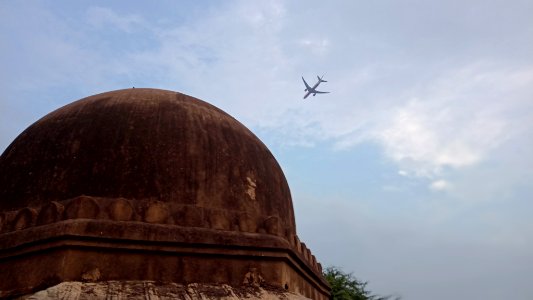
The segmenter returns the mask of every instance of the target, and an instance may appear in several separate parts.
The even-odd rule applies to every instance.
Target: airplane
[[[321,94],[325,93],[329,93],[330,92],[325,92],[317,91],[316,89],[322,81],[323,82],[328,82],[322,79],[324,76],[324,75],[321,77],[317,76],[318,80],[318,82],[312,87],[310,87],[302,76],[302,79],[306,87],[307,88],[303,91],[308,92],[304,95],[303,99],[305,99],[311,94],[313,94],[313,96],[316,96],[317,93]]]

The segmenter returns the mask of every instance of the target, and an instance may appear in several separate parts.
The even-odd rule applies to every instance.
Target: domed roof
[[[243,125],[221,110],[205,102],[180,93],[154,89],[127,89],[98,94],[67,105],[47,115],[26,129],[5,151],[0,158],[0,211],[43,205],[52,201],[60,201],[85,195],[105,199],[125,198],[129,201],[146,200],[162,202],[170,206],[182,205],[235,212],[264,217],[273,216],[280,220],[286,236],[295,232],[294,216],[289,188],[280,166],[265,145]]]

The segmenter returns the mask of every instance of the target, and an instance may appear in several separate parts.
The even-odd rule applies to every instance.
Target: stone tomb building
[[[321,266],[311,252],[297,236],[292,201],[288,185],[280,166],[265,145],[251,132],[228,114],[205,102],[180,93],[154,89],[127,89],[95,95],[69,104],[43,117],[18,136],[0,157],[0,298],[27,295],[48,289],[59,284],[98,284],[149,283],[156,291],[158,286],[172,287],[177,297],[180,287],[187,289],[193,283],[229,290],[249,286],[277,291],[281,298],[298,294],[313,299],[329,299],[329,288],[321,273]]]

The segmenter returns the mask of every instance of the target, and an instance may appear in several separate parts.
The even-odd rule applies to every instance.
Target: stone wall
[[[264,284],[301,294],[314,299],[328,299],[328,287],[321,275],[321,267],[309,250],[295,235],[287,235],[279,226],[274,216],[256,223],[257,218],[227,211],[221,212],[210,209],[188,207],[153,201],[130,201],[123,198],[113,199],[82,196],[64,201],[52,202],[42,207],[29,207],[0,214],[0,257],[0,296],[6,297],[37,290],[66,281],[93,280],[150,280],[179,283],[197,282],[202,283],[223,283],[236,287],[246,284]],[[186,227],[178,225],[182,218],[187,218],[187,225],[197,218],[198,227]],[[251,274],[262,279],[259,283],[246,281],[246,275]]]
[[[272,287],[243,287],[237,288],[222,284],[219,285],[194,283],[185,285],[177,284],[160,284],[150,281],[107,281],[105,282],[92,283],[76,282],[65,282],[36,293],[23,296],[18,299],[23,300],[70,299],[70,300],[93,299],[97,300],[112,299],[136,299],[143,300],[148,299],[152,300],[175,299],[200,300],[237,300],[241,299],[258,300],[273,300],[277,299],[292,300],[305,300],[309,298]]]

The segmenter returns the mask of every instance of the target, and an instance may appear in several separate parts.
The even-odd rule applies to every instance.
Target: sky
[[[294,203],[298,234],[324,266],[337,266],[366,282],[370,291],[382,295],[398,295],[405,299],[533,299],[532,275],[533,265],[533,96],[533,0],[290,1],[65,1],[0,1],[0,153],[31,123],[48,113],[75,100],[98,93],[135,86],[174,90],[205,100],[232,115],[255,133],[271,150],[287,176]],[[332,93],[304,99],[303,75],[311,85],[321,75],[329,82],[320,84],[320,89]]]

